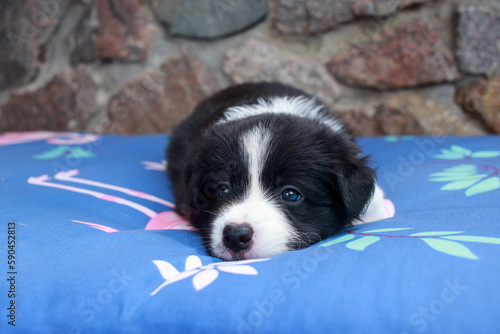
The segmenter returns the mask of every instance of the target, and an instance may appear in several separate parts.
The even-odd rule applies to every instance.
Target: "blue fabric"
[[[372,155],[381,186],[396,208],[395,217],[351,228],[304,250],[287,252],[268,259],[224,263],[207,255],[197,233],[186,230],[186,226],[170,209],[172,197],[162,161],[167,140],[163,135],[129,137],[108,135],[100,137],[81,134],[45,133],[4,134],[0,136],[0,217],[3,244],[1,304],[3,309],[0,332],[81,333],[109,332],[136,333],[305,333],[500,333],[500,288],[500,205],[500,137],[406,137],[364,138],[359,140],[365,151]],[[7,267],[9,222],[15,223],[15,265]],[[9,302],[15,301],[15,328],[8,324]],[[8,298],[10,284],[4,285],[10,276],[15,276],[15,298]]]

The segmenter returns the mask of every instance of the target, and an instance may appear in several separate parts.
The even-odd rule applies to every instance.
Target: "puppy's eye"
[[[292,201],[292,202],[300,200],[302,197],[302,195],[295,189],[291,188],[287,188],[282,192],[281,197],[282,199],[286,201]]]
[[[218,195],[221,197],[223,197],[230,193],[230,189],[226,184],[222,184],[218,186]]]

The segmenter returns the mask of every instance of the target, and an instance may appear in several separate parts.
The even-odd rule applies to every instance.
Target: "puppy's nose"
[[[249,245],[252,239],[254,233],[252,227],[246,223],[241,224],[229,224],[224,227],[223,232],[223,242],[226,247],[231,250],[235,252],[239,252],[246,249]]]

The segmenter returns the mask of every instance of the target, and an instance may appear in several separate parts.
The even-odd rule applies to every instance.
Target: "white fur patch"
[[[316,103],[314,99],[307,98],[303,96],[297,97],[275,97],[268,99],[260,98],[256,104],[231,107],[227,109],[223,118],[217,123],[223,123],[235,120],[238,120],[266,113],[283,114],[287,114],[306,118],[314,120],[329,127],[335,132],[341,132],[343,128],[342,124],[332,117],[327,116],[321,112],[322,106]]]
[[[356,220],[351,224],[356,225],[360,225],[360,224],[372,222],[387,218],[387,212],[385,207],[384,198],[384,194],[380,187],[376,184],[374,193],[372,197],[368,203],[367,208],[361,216],[361,220]]]
[[[265,129],[257,127],[242,135],[241,141],[248,160],[248,166],[250,178],[250,182],[248,190],[241,201],[227,206],[219,214],[213,223],[211,238],[211,248],[216,255],[227,260],[234,260],[233,254],[222,244],[223,228],[228,224],[239,224],[248,223],[253,229],[254,233],[250,247],[242,253],[240,259],[258,258],[267,257],[289,250],[287,245],[294,237],[296,233],[281,210],[265,192],[260,181],[260,177],[269,147],[271,143],[271,133]]]

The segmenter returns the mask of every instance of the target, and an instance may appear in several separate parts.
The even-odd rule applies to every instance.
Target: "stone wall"
[[[500,0],[488,0],[181,0],[6,0],[0,2],[0,131],[40,130],[101,132],[131,134],[168,132],[191,112],[196,103],[208,95],[233,83],[270,80],[292,84],[320,98],[359,135],[447,134],[468,135],[500,133]]]

